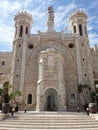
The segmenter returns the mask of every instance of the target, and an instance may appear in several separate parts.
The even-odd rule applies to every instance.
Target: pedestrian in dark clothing
[[[89,115],[89,108],[87,106],[86,112],[87,110],[87,115]]]
[[[11,115],[13,116],[14,114],[15,108],[13,107],[11,111]]]
[[[18,104],[15,108],[15,112],[18,112]]]
[[[80,108],[78,106],[77,108],[77,112],[80,112]]]
[[[24,113],[26,113],[26,107],[24,110]]]

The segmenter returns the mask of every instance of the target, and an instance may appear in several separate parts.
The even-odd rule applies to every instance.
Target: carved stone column
[[[39,62],[39,78],[37,84],[37,102],[36,111],[42,111],[44,109],[43,100],[43,94],[42,96],[43,91],[42,93],[43,87],[43,59],[44,58],[40,57]]]
[[[64,72],[63,67],[64,62],[62,57],[59,55],[58,60],[58,83],[59,87],[58,85],[59,89],[58,87],[59,91],[58,89],[59,93],[59,110],[62,110],[60,111],[65,110],[66,110],[66,100],[65,87],[64,77],[63,72]]]

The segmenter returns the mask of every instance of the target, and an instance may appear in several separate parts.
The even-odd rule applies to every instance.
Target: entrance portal
[[[53,111],[56,105],[55,104],[55,97],[53,95],[49,95],[47,98],[47,110],[49,111]]]
[[[57,93],[55,89],[48,89],[47,91],[46,89],[45,98],[45,110],[50,111],[56,111],[57,109]]]

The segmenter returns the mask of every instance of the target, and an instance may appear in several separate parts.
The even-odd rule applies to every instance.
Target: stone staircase
[[[21,112],[15,113],[13,117],[12,116],[8,116],[10,117],[6,119],[0,121],[0,130],[34,130],[45,130],[49,129],[53,130],[57,129],[62,130],[98,130],[98,121],[95,120],[89,116],[86,115],[86,113],[68,112],[32,112],[29,111],[25,114],[22,110]]]

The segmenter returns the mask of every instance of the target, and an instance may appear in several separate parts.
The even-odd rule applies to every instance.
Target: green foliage
[[[78,91],[80,94],[83,90],[83,85],[82,84],[78,84],[77,88],[78,86]]]
[[[3,99],[4,103],[9,103],[10,98],[8,93],[5,93]]]
[[[2,90],[1,88],[0,91],[0,97],[1,95],[4,103],[9,103],[10,100],[15,100],[16,96],[21,96],[21,92],[18,90],[15,91],[10,93],[10,96],[8,93],[9,88],[12,88],[14,86],[10,85],[4,85]]]
[[[98,92],[98,88],[95,87],[96,91],[97,94]]]
[[[4,93],[3,89],[0,88],[0,95],[1,97]]]
[[[6,89],[12,88],[12,85],[5,85],[4,84],[3,89],[5,89],[8,88]]]
[[[16,96],[21,96],[22,95],[20,91],[18,90],[16,90],[15,93]]]
[[[11,93],[10,94],[10,100],[15,100],[16,96],[21,96],[21,92],[18,90],[15,91]]]
[[[87,84],[78,84],[77,88],[78,86],[78,91],[79,93],[83,92],[83,89],[89,89],[89,91],[91,91],[91,87]]]
[[[94,91],[90,92],[90,99],[91,103],[95,103],[96,101],[96,93],[97,92]]]
[[[15,98],[15,94],[12,92],[10,95],[10,100],[14,100]]]

